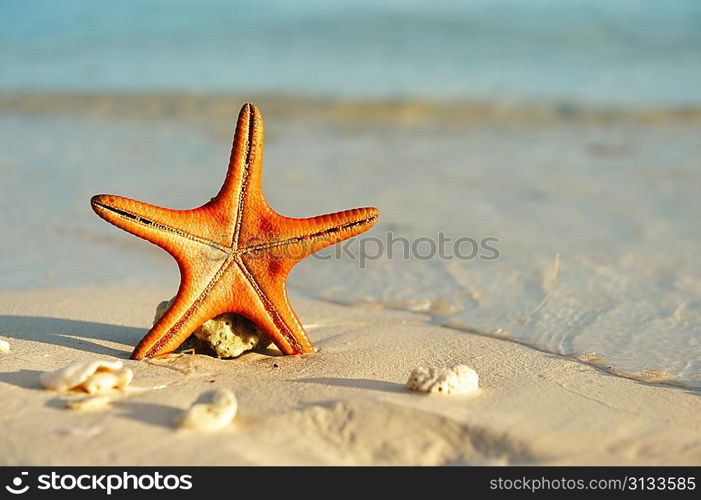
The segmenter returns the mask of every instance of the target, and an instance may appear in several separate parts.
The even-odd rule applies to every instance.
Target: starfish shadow
[[[0,316],[0,334],[4,337],[50,344],[120,358],[129,358],[130,350],[113,348],[101,344],[100,341],[122,343],[128,346],[136,344],[145,333],[144,329],[101,323],[45,317],[29,316]]]
[[[367,379],[353,379],[324,377],[312,378],[294,379],[293,382],[304,383],[311,383],[324,385],[373,390],[383,392],[404,392],[405,388],[402,384],[379,380]]]

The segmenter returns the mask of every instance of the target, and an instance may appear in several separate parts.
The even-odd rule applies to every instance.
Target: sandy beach
[[[0,466],[335,465],[665,465],[701,465],[701,4],[695,0],[668,3],[540,0],[398,2],[370,0],[344,2],[263,0],[259,2],[137,0],[112,5],[76,0],[69,2],[8,2],[0,10],[0,150]],[[440,394],[419,393],[421,375],[442,369],[467,377],[474,391],[457,395],[446,382]],[[102,367],[86,381],[49,373],[63,368],[86,372],[85,366]],[[310,243],[316,251],[299,262],[287,252]],[[69,387],[109,392],[91,399]],[[217,343],[234,330],[239,343]],[[273,338],[278,348],[252,348]],[[162,317],[149,335],[158,305]],[[22,475],[6,482],[20,488]]]
[[[98,359],[127,359],[133,345],[149,326],[155,303],[173,292],[167,288],[100,288],[0,291],[0,337],[10,342],[11,352],[0,356],[0,391],[3,430],[2,465],[54,465],[355,464],[429,465],[446,464],[701,464],[701,403],[698,393],[616,377],[594,367],[510,342],[429,325],[424,315],[339,306],[295,295],[291,297],[318,348],[318,353],[293,358],[251,352],[235,360],[221,360],[203,355],[177,355],[165,360],[125,361],[135,374],[134,386],[153,389],[121,397],[108,408],[88,413],[64,409],[65,402],[81,396],[52,393],[41,388],[38,375],[76,361]],[[200,394],[215,387],[233,389],[239,400],[239,415],[229,429],[211,435],[176,429],[175,422]],[[403,386],[415,366],[448,366],[461,363],[474,367],[481,377],[478,393],[464,396],[421,395]]]
[[[3,429],[0,458],[3,465],[366,464],[419,465],[458,464],[682,464],[701,465],[699,320],[701,280],[699,263],[699,113],[666,109],[635,112],[583,108],[484,106],[465,102],[441,106],[422,101],[378,103],[258,97],[266,122],[265,194],[279,212],[298,218],[355,206],[378,205],[383,217],[370,235],[436,239],[438,231],[454,236],[497,237],[499,254],[497,261],[376,257],[360,263],[356,246],[337,258],[309,258],[295,268],[288,283],[292,302],[319,352],[299,357],[282,357],[269,350],[223,361],[203,354],[177,354],[165,360],[129,361],[129,354],[150,326],[157,303],[173,296],[178,284],[177,266],[165,253],[96,219],[87,202],[94,193],[112,192],[174,208],[192,208],[212,197],[223,177],[238,97],[5,94],[0,97],[0,177],[4,210],[0,294],[0,339],[10,342],[11,352],[0,355],[0,398]],[[94,413],[67,410],[64,404],[81,397],[42,390],[39,375],[78,361],[122,358],[135,375],[132,385],[141,389]],[[211,435],[176,429],[176,422],[202,392],[229,387],[239,399],[239,415],[228,429]],[[465,364],[479,372],[480,390],[467,396],[422,395],[403,387],[413,368],[450,366]]]

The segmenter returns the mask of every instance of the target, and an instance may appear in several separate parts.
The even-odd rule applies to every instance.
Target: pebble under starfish
[[[161,357],[171,353],[195,330],[207,320],[224,313],[237,313],[249,318],[269,337],[284,354],[298,354],[314,352],[313,347],[299,319],[289,303],[286,288],[287,275],[295,264],[314,252],[363,232],[373,226],[380,216],[377,208],[360,208],[304,219],[289,218],[278,214],[267,205],[262,192],[263,126],[261,114],[254,104],[244,104],[239,116],[227,176],[218,194],[203,206],[190,210],[172,210],[113,195],[96,195],[91,200],[92,208],[99,216],[112,224],[161,247],[173,256],[178,263],[181,275],[180,287],[171,307],[138,344],[132,354],[133,359]]]

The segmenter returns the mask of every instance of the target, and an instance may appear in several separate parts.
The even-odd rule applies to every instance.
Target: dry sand
[[[300,357],[285,357],[252,353],[235,360],[220,360],[201,355],[179,355],[165,360],[125,362],[135,373],[134,386],[166,386],[129,395],[103,411],[79,412],[64,409],[65,401],[74,397],[41,390],[38,375],[76,361],[104,358],[125,359],[149,325],[156,303],[172,295],[172,289],[88,289],[0,291],[0,337],[11,343],[11,353],[0,355],[0,401],[3,437],[0,443],[0,461],[3,465],[300,464],[701,464],[701,399],[698,392],[638,382],[611,375],[591,366],[505,341],[433,326],[418,314],[338,306],[293,295],[292,300],[320,352]],[[239,415],[229,429],[211,435],[175,430],[175,422],[201,393],[216,388],[231,388],[239,398]],[[474,367],[480,375],[481,389],[474,395],[446,397],[408,392],[403,385],[412,369],[419,365],[442,366],[462,363]]]

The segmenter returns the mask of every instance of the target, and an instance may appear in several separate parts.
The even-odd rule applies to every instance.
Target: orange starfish
[[[227,176],[218,194],[203,206],[190,210],[172,210],[113,195],[96,195],[91,200],[92,209],[103,219],[166,250],[178,263],[181,275],[180,287],[172,305],[134,349],[132,359],[162,357],[173,351],[204,322],[223,313],[236,313],[249,318],[269,337],[284,354],[313,353],[313,347],[300,321],[288,301],[286,286],[287,275],[295,264],[314,252],[354,236],[372,227],[378,219],[379,211],[375,208],[361,208],[305,219],[288,218],[273,211],[266,202],[262,192],[263,126],[261,114],[253,104],[244,104],[239,116]]]

